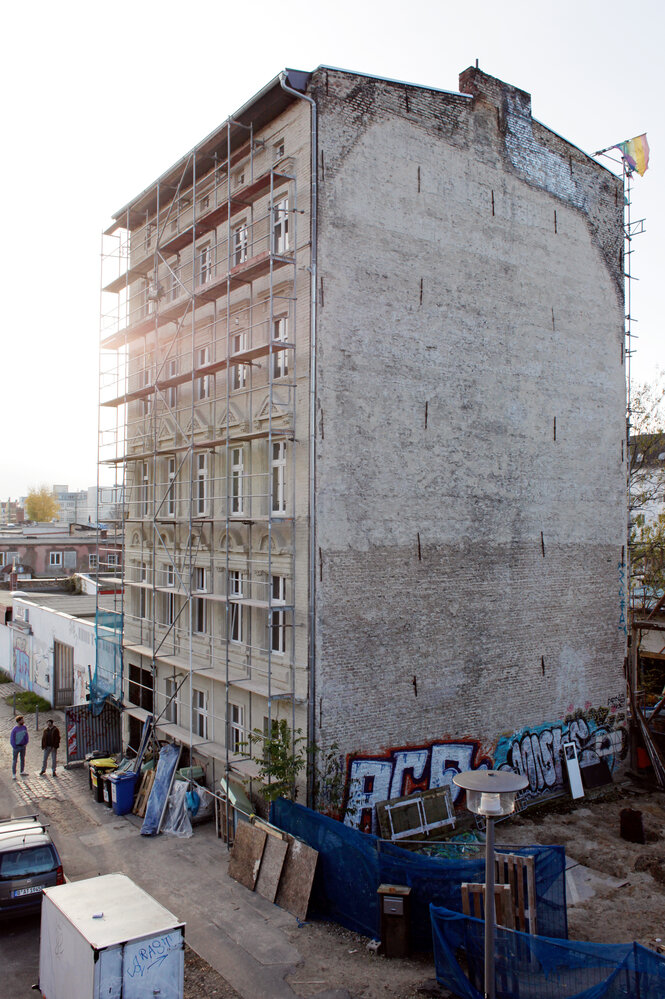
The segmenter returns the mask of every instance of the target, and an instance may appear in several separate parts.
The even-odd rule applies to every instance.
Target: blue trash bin
[[[122,815],[131,812],[133,805],[135,787],[138,775],[132,772],[111,773],[108,778],[111,785],[112,805],[114,813],[118,815]]]

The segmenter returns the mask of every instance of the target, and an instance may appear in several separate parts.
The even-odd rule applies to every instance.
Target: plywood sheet
[[[269,833],[266,840],[259,874],[256,884],[256,891],[271,902],[275,902],[281,876],[289,846],[288,842]]]
[[[299,840],[289,836],[289,847],[281,877],[275,902],[304,922],[306,918],[318,856],[318,852]]]
[[[233,848],[230,855],[228,871],[229,875],[253,892],[258,877],[267,836],[266,832],[246,822],[238,822]]]

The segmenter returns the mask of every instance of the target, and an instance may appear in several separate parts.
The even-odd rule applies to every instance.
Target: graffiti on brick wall
[[[30,654],[26,638],[14,637],[13,660],[13,677],[14,681],[26,690],[31,690],[30,665]]]
[[[563,790],[567,784],[561,748],[562,743],[570,741],[576,743],[580,765],[585,766],[604,760],[613,771],[618,761],[625,756],[627,747],[623,714],[604,707],[595,709],[587,705],[584,710],[569,713],[564,720],[524,729],[507,737],[499,738],[494,755],[494,765],[496,769],[510,770],[526,776],[529,781],[527,790],[533,797],[549,791]]]
[[[469,769],[489,768],[492,764],[491,759],[483,754],[479,743],[475,741],[443,741],[416,748],[400,748],[379,756],[349,758],[347,769],[347,801],[344,820],[346,824],[368,832],[379,833],[374,805],[378,802],[405,795],[417,791],[449,785],[454,801],[462,791],[452,782],[455,775]]]
[[[454,776],[466,770],[496,768],[526,775],[529,782],[526,793],[532,796],[563,790],[567,784],[561,748],[564,742],[572,741],[576,744],[581,767],[604,760],[612,771],[627,751],[624,713],[617,709],[619,699],[612,699],[612,705],[594,708],[589,704],[575,712],[572,706],[564,719],[521,730],[499,739],[492,755],[486,755],[478,741],[439,741],[420,747],[403,747],[374,756],[349,756],[347,763],[347,791],[344,821],[347,825],[378,834],[375,804],[414,792],[449,785],[454,803],[463,792],[453,783]]]

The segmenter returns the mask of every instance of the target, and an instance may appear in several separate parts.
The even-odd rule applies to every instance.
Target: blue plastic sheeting
[[[122,635],[123,619],[121,613],[98,609],[96,613],[96,659],[95,670],[90,687],[90,705],[94,714],[100,713],[107,698],[111,697],[119,702],[122,698]]]
[[[461,882],[484,882],[484,857],[454,860],[426,857],[384,841],[284,799],[278,799],[271,807],[271,821],[282,829],[302,840],[320,853],[311,901],[313,913],[333,920],[355,931],[375,938],[380,935],[380,914],[377,890],[381,882],[411,886],[411,944],[414,950],[429,950],[431,946],[430,903],[461,911]],[[509,851],[535,857],[538,926],[541,931],[552,937],[567,937],[565,882],[565,853],[563,847],[532,846]]]
[[[633,996],[642,999],[661,999],[665,994],[665,958],[635,943],[610,945],[578,942],[530,935],[497,927],[495,946],[496,999],[626,999]],[[437,981],[462,999],[482,999],[484,984],[484,922],[443,908],[431,907],[431,918]],[[468,978],[460,963],[459,957],[466,963]]]
[[[159,833],[163,816],[167,803],[174,776],[180,757],[181,747],[174,744],[166,744],[161,746],[160,753],[153,784],[147,804],[145,815],[140,834],[144,836],[153,836]]]

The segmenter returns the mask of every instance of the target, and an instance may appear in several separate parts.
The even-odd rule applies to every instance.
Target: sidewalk
[[[0,816],[37,811],[48,820],[68,878],[72,881],[113,872],[125,873],[186,924],[186,942],[245,999],[296,999],[297,995],[284,979],[303,959],[291,938],[298,935],[298,922],[292,915],[242,887],[227,875],[228,851],[216,834],[213,823],[195,827],[194,836],[186,840],[171,836],[141,837],[141,820],[132,815],[116,816],[112,810],[94,800],[88,786],[87,768],[79,764],[65,770],[64,715],[56,710],[39,715],[39,731],[35,731],[35,715],[25,716],[30,738],[26,756],[27,777],[12,781],[9,735],[14,723],[11,707],[3,699],[19,687],[3,683],[0,687]],[[49,716],[58,724],[63,739],[58,755],[58,777],[38,776],[42,761],[41,734]],[[318,979],[317,999],[353,999],[347,990],[326,988],[319,965],[312,974],[300,967],[298,978]]]

